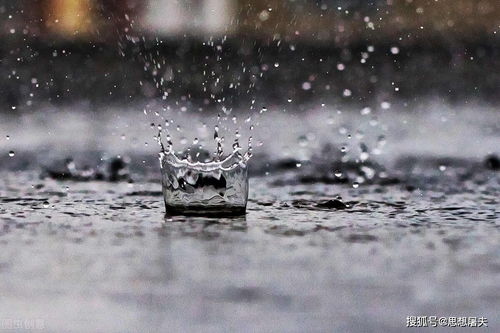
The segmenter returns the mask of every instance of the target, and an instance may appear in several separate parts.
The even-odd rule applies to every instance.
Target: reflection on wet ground
[[[301,169],[251,179],[251,196],[246,217],[229,219],[179,217],[165,218],[159,183],[147,182],[65,181],[39,178],[39,172],[1,172],[0,240],[3,250],[0,256],[1,291],[5,299],[0,311],[11,315],[44,318],[47,327],[80,331],[106,326],[107,318],[121,318],[108,324],[111,331],[162,327],[195,330],[207,325],[215,330],[245,325],[259,330],[288,329],[342,330],[348,326],[398,332],[404,326],[406,316],[411,314],[482,315],[490,317],[490,326],[495,324],[494,313],[500,300],[497,278],[500,271],[499,254],[500,249],[498,200],[500,192],[498,172],[486,168],[448,164],[446,176],[437,168],[423,168],[420,174],[400,175],[400,181],[393,184],[365,184],[355,190],[350,184],[299,183],[276,185],[278,179],[299,178]],[[77,315],[71,311],[84,306],[85,310]],[[79,326],[80,320],[87,320],[84,327]]]

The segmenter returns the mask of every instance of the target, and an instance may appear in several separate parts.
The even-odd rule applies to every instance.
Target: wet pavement
[[[135,115],[125,114],[110,126],[111,117],[99,122],[100,115],[64,114],[59,121],[38,123],[34,116],[6,119],[0,126],[2,136],[0,174],[0,294],[0,312],[3,319],[41,319],[47,331],[102,332],[146,331],[180,331],[399,332],[406,329],[406,316],[466,316],[487,317],[490,330],[500,326],[497,315],[500,308],[500,241],[498,151],[500,120],[494,110],[458,110],[444,106],[420,113],[377,112],[376,122],[355,112],[317,111],[291,117],[285,129],[267,130],[284,119],[278,113],[256,129],[256,138],[264,142],[251,164],[250,197],[246,216],[238,218],[165,217],[156,152],[149,121],[135,122]],[[102,179],[62,179],[46,172],[67,157],[73,157],[77,167],[104,170]],[[109,166],[118,153],[129,162],[125,178],[111,180]],[[356,163],[359,143],[367,144],[370,152],[381,150],[365,161]],[[376,142],[384,135],[384,147]],[[338,154],[345,141],[346,152]],[[7,157],[11,149],[16,156]]]

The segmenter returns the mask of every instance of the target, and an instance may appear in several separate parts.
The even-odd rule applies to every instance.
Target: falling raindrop
[[[367,107],[364,108],[360,111],[361,115],[367,115],[371,113],[371,108]]]
[[[369,153],[365,152],[361,152],[359,158],[360,156],[360,160],[363,161],[364,161],[368,160],[369,156]]]

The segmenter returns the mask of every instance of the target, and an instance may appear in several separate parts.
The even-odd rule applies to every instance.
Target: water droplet
[[[399,48],[395,46],[392,46],[390,50],[392,54],[398,54],[399,52]]]
[[[364,152],[360,153],[360,157],[359,155],[361,161],[364,161],[368,160],[369,156],[370,155],[366,152]]]
[[[362,165],[361,170],[365,175],[367,179],[373,179],[373,178],[375,175],[375,171],[374,169],[367,166],[363,166]]]
[[[365,179],[363,176],[358,176],[355,178],[355,182],[353,182],[359,184],[357,185],[364,183]]]

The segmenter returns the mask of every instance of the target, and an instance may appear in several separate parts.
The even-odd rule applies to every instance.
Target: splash
[[[219,136],[219,127],[215,125],[214,138],[217,144],[215,153],[211,153],[195,143],[185,151],[175,152],[170,135],[166,133],[166,146],[162,140],[162,128],[158,130],[157,140],[160,146],[159,156],[162,176],[162,187],[167,215],[240,215],[245,213],[248,196],[248,171],[247,164],[252,154],[249,150],[243,154],[237,136],[231,153],[225,157],[222,144],[223,138]]]
[[[163,143],[162,129],[160,126],[157,134],[156,139],[160,147],[159,157],[161,166],[165,163],[169,163],[175,166],[184,166],[207,171],[218,169],[225,170],[230,170],[239,166],[246,166],[252,155],[252,135],[248,140],[248,148],[245,153],[239,143],[238,134],[232,146],[232,152],[225,157],[222,143],[222,139],[219,135],[219,127],[215,125],[214,135],[214,139],[217,145],[216,152],[212,155],[200,145],[193,144],[192,146],[181,152],[175,152],[170,134],[166,133],[166,144]],[[192,141],[197,142],[198,138]]]

